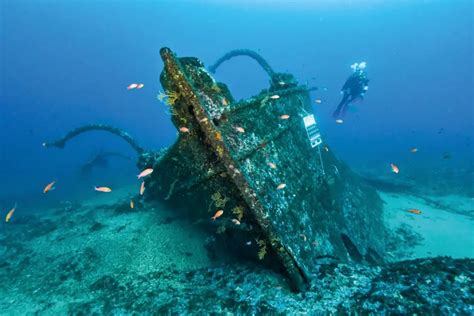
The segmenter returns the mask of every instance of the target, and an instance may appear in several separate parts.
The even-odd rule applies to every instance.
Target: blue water
[[[226,52],[235,48],[250,48],[262,54],[275,70],[292,72],[300,82],[326,88],[312,93],[313,99],[322,98],[322,104],[314,104],[314,110],[325,138],[338,156],[356,170],[371,168],[373,172],[389,173],[389,163],[396,162],[403,171],[433,173],[446,169],[465,170],[465,180],[472,179],[473,138],[473,1],[230,1],[41,1],[7,0],[1,2],[0,123],[2,134],[0,142],[0,208],[7,209],[13,203],[45,203],[94,195],[91,186],[106,182],[116,186],[134,183],[135,164],[124,160],[112,160],[110,168],[100,169],[89,179],[78,179],[78,168],[99,150],[114,151],[133,156],[134,152],[121,141],[107,134],[93,133],[74,140],[63,150],[42,148],[41,143],[61,136],[70,129],[88,123],[106,123],[120,127],[131,133],[144,147],[158,149],[172,144],[176,138],[176,131],[166,113],[166,106],[155,98],[160,89],[159,76],[163,65],[157,53],[161,47],[168,46],[180,56],[197,56],[208,66]],[[236,99],[246,98],[269,86],[267,75],[249,58],[235,58],[219,68],[215,79],[228,84]],[[362,103],[357,104],[357,111],[349,112],[344,125],[336,125],[330,115],[340,99],[339,89],[351,72],[350,64],[361,61],[368,62],[370,89]],[[58,179],[60,195],[43,197],[41,192],[44,185]],[[132,82],[144,82],[145,88],[139,91],[128,91],[124,88]],[[408,152],[411,147],[419,147],[416,158]],[[453,159],[441,159],[446,151]]]
[[[272,311],[291,314],[326,312],[340,313],[353,308],[367,313],[391,308],[397,314],[467,314],[472,311],[472,270],[474,254],[474,168],[473,29],[474,4],[472,0],[161,0],[0,0],[0,315],[165,314],[174,311],[178,315],[200,311],[222,315],[227,311],[260,315]],[[277,72],[291,72],[301,84],[320,87],[311,93],[313,109],[326,146],[380,193],[384,211],[379,213],[378,200],[364,193],[348,192],[343,214],[362,224],[352,206],[372,202],[356,200],[365,195],[378,204],[364,208],[383,219],[385,231],[373,239],[383,238],[385,266],[337,265],[323,253],[310,268],[311,290],[306,294],[292,294],[281,275],[240,261],[219,250],[237,249],[239,236],[217,220],[188,221],[187,214],[138,196],[136,153],[122,139],[104,132],[87,133],[69,142],[64,149],[44,148],[41,143],[58,139],[70,130],[85,124],[101,123],[116,126],[130,133],[144,148],[157,151],[175,143],[178,134],[170,119],[169,107],[156,98],[163,89],[158,78],[164,67],[158,52],[163,47],[169,47],[180,57],[198,57],[207,67],[231,49],[246,48],[259,52]],[[239,57],[223,63],[213,77],[228,85],[235,99],[246,99],[269,87],[268,76],[251,58]],[[352,72],[350,64],[366,61],[370,87],[363,101],[355,103],[340,125],[331,116],[341,98],[340,89]],[[97,166],[87,175],[81,174],[81,167],[100,152],[114,152],[132,159],[110,157],[107,165]],[[267,238],[275,245],[273,236],[261,236],[244,244],[260,254]],[[110,195],[94,192],[93,186],[110,186],[114,192]],[[255,236],[253,216],[240,227]],[[298,210],[290,210],[286,224],[292,226],[293,216],[309,217]],[[133,82],[144,83],[144,89],[127,91],[126,87]],[[56,190],[43,195],[44,186],[55,179]],[[14,205],[18,205],[11,221],[5,224],[5,215]],[[306,243],[305,229],[318,230],[318,223],[300,230]],[[326,235],[341,234],[347,227],[338,227]],[[401,169],[398,175],[390,170],[392,162]],[[303,249],[320,245],[310,239]],[[136,204],[129,208],[129,198]],[[423,261],[402,261],[419,258]]]

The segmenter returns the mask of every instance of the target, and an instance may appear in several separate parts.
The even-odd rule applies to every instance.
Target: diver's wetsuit
[[[367,85],[369,81],[366,72],[361,69],[356,69],[354,73],[347,79],[342,89],[343,97],[336,110],[333,114],[333,117],[336,118],[343,117],[347,108],[350,103],[358,98],[363,98],[364,93],[367,91],[368,87]]]

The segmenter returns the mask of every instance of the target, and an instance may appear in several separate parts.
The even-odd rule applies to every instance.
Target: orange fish
[[[219,210],[213,215],[215,216],[211,217],[212,220],[216,220],[218,218],[223,215],[224,211],[223,210]]]
[[[138,85],[137,83],[133,83],[127,86],[127,90],[130,90],[135,89],[139,86]]]
[[[280,119],[285,120],[289,119],[291,117],[289,115],[285,114],[283,115],[282,116],[281,114]]]
[[[139,83],[139,85],[138,83],[136,89],[141,89],[145,86],[144,85],[143,83]]]
[[[277,168],[276,164],[271,162],[269,162],[268,165],[270,168],[275,169]]]
[[[283,184],[279,184],[277,187],[278,190],[284,189],[286,186],[286,184],[282,183]]]
[[[336,122],[338,124],[342,124],[343,122],[343,120],[341,119],[337,119]]]
[[[218,141],[222,141],[222,135],[218,132],[216,132],[215,135],[215,139]]]
[[[232,219],[232,221],[235,225],[239,225],[242,223],[237,219]]]
[[[5,220],[5,222],[9,222],[11,218],[17,207],[17,206],[16,202],[14,206],[7,214]]]
[[[133,209],[134,208],[134,204],[133,200],[130,200],[130,208]]]
[[[53,187],[56,182],[57,181],[52,181],[52,182],[45,186],[44,191],[43,189],[43,193],[46,193],[51,190],[54,190],[54,187]]]
[[[421,211],[417,209],[411,209],[407,211],[414,214],[419,214],[417,215],[421,214]]]
[[[245,133],[245,130],[241,127],[236,126],[235,129],[237,132],[241,133]]]
[[[181,127],[180,126],[179,131],[183,133],[188,133],[189,131],[190,130],[186,127]]]
[[[418,148],[413,148],[409,151],[412,153],[416,153],[418,150]]]
[[[397,174],[399,173],[399,169],[398,166],[392,163],[391,162],[391,166],[392,172],[393,172]]]
[[[141,184],[140,189],[140,195],[143,195],[145,190],[145,183],[144,180]]]
[[[320,104],[322,103],[322,100],[321,99],[317,99],[316,101],[315,99],[315,103]]]
[[[278,99],[281,97],[278,95],[273,95],[269,98],[274,99]]]
[[[108,193],[112,191],[112,189],[108,187],[96,187],[95,185],[94,190],[95,190],[99,192],[101,192]]]
[[[145,177],[149,175],[153,172],[153,169],[152,168],[149,168],[145,169],[138,175],[137,176],[138,180],[139,179],[143,177]]]

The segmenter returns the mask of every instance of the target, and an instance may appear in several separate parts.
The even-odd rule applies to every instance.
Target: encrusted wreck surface
[[[160,53],[165,65],[160,80],[167,93],[159,96],[165,99],[170,108],[172,122],[180,132],[176,144],[161,152],[146,151],[127,133],[117,128],[105,125],[89,125],[75,129],[57,141],[43,144],[62,148],[71,139],[85,132],[99,130],[113,133],[128,142],[139,154],[138,165],[140,169],[153,167],[154,171],[146,180],[145,199],[163,201],[191,220],[202,223],[209,235],[207,248],[213,253],[225,250],[226,254],[259,261],[287,274],[293,289],[304,290],[310,282],[309,272],[317,259],[329,257],[348,262],[378,264],[383,262],[385,229],[382,219],[382,203],[378,195],[334,155],[319,133],[317,121],[311,113],[310,87],[299,84],[291,74],[275,72],[261,56],[249,50],[236,50],[225,55],[209,68],[213,71],[227,59],[243,55],[254,58],[270,76],[270,87],[250,99],[236,102],[225,84],[217,83],[198,59],[189,57],[179,58],[168,48],[163,48]],[[217,210],[223,210],[223,215],[213,222],[210,218]]]
[[[325,143],[312,147],[303,121],[312,113],[308,86],[298,85],[293,75],[276,73],[266,64],[266,69],[271,77],[270,88],[247,100],[235,102],[226,85],[216,82],[197,58],[177,58],[171,50],[164,48],[161,53],[165,68],[161,76],[161,82],[168,96],[174,124],[181,133],[176,143],[155,161],[156,155],[141,155],[140,168],[153,167],[155,171],[147,182],[148,198],[164,200],[186,212],[191,218],[206,219],[222,208],[224,215],[215,222],[216,239],[224,242],[218,243],[238,254],[265,261],[275,267],[284,267],[296,289],[303,289],[308,281],[308,272],[316,259],[327,256],[349,261],[376,263],[381,261],[384,253],[382,211],[381,201],[374,190],[366,186],[342,163],[338,161]],[[236,218],[241,224],[234,224]]]

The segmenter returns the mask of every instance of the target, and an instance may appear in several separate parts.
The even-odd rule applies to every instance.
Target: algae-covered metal
[[[209,68],[213,71],[228,59],[243,55],[255,59],[270,76],[270,87],[250,99],[236,102],[225,84],[216,82],[200,61],[191,57],[178,58],[169,48],[163,48],[160,53],[165,65],[160,80],[167,93],[159,96],[165,99],[172,114],[171,118],[180,135],[174,145],[162,152],[146,151],[127,133],[117,128],[99,124],[88,125],[73,130],[57,141],[43,143],[45,147],[55,146],[61,148],[72,138],[89,131],[105,131],[121,137],[135,149],[139,156],[138,165],[141,170],[152,167],[155,171],[146,180],[145,198],[151,201],[158,200],[168,203],[184,217],[208,227],[216,248],[225,250],[226,254],[256,260],[287,274],[294,289],[303,291],[308,283],[312,266],[322,257],[332,257],[344,261],[380,263],[384,252],[384,226],[382,218],[382,203],[376,192],[368,186],[344,164],[336,158],[322,137],[311,109],[310,88],[299,84],[291,74],[275,72],[261,56],[249,50],[235,50],[225,55]],[[215,220],[209,219],[217,212],[223,215]]]
[[[377,260],[378,254],[383,252],[383,226],[381,216],[381,203],[376,193],[358,181],[357,177],[336,159],[319,137],[311,141],[309,126],[314,137],[315,122],[308,123],[311,113],[310,98],[307,86],[297,84],[290,74],[278,74],[279,81],[272,78],[270,88],[247,100],[235,102],[226,86],[214,80],[197,58],[177,58],[171,50],[164,48],[160,51],[164,64],[161,82],[173,102],[168,102],[172,113],[172,119],[178,130],[185,128],[174,145],[153,164],[154,173],[148,184],[152,189],[150,194],[164,199],[188,212],[190,217],[208,218],[218,209],[225,210],[215,231],[244,252],[249,252],[245,246],[253,240],[257,247],[253,249],[255,258],[279,261],[270,264],[283,267],[296,289],[302,290],[308,278],[307,272],[317,258],[325,255],[348,260]],[[151,161],[143,160],[141,167],[147,166]]]

